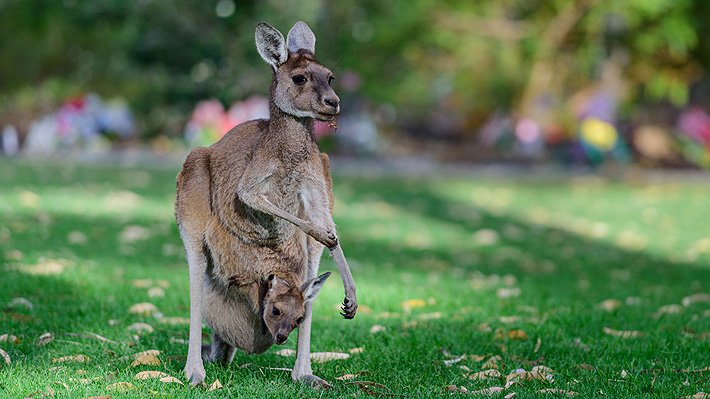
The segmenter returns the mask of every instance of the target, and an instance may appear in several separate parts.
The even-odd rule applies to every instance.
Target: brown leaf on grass
[[[190,321],[189,318],[181,317],[165,317],[160,320],[160,324],[165,324],[174,326],[181,325],[189,325]]]
[[[544,366],[534,366],[531,371],[527,371],[523,369],[517,369],[512,372],[506,376],[507,383],[506,386],[507,387],[517,382],[530,381],[536,380],[540,381],[549,382],[554,382],[553,370],[548,367]]]
[[[294,356],[296,355],[296,351],[292,349],[286,348],[287,349],[282,349],[273,353],[276,355],[287,357]]]
[[[145,354],[138,357],[132,362],[131,367],[135,367],[140,365],[144,365],[155,366],[160,365],[160,361],[156,355],[152,354]]]
[[[213,390],[223,389],[223,386],[219,380],[215,380],[211,385],[208,391],[215,391]]]
[[[588,364],[577,364],[579,365],[575,365],[575,368],[589,371],[593,371],[597,369],[593,366]]]
[[[149,279],[135,279],[133,280],[132,281],[132,286],[136,288],[144,289],[149,288],[153,285],[153,281]]]
[[[644,335],[644,333],[639,331],[633,330],[628,331],[624,330],[617,330],[606,327],[603,327],[603,332],[608,335],[625,339],[633,338],[637,338]]]
[[[90,358],[87,356],[82,354],[78,354],[76,355],[71,355],[53,359],[53,363],[62,362],[67,362],[72,361],[76,362],[83,363],[90,361]]]
[[[499,393],[503,391],[503,389],[505,388],[496,386],[474,391],[469,391],[468,393],[472,395],[485,395],[492,396]]]
[[[145,355],[152,355],[156,356],[160,355],[161,351],[153,349],[144,351],[131,355],[123,356],[117,359],[119,361],[123,361],[133,359],[135,360]]]
[[[37,338],[36,345],[39,346],[44,346],[48,344],[54,340],[54,335],[48,332],[41,335]]]
[[[390,389],[383,385],[378,383],[367,381],[354,381],[343,384],[346,385],[356,385],[360,387],[363,392],[370,396],[407,397],[404,395],[390,393]]]
[[[134,323],[127,327],[128,332],[129,331],[136,332],[139,334],[144,333],[151,333],[155,330],[154,329],[150,324],[144,323],[138,322],[140,323]]]
[[[464,378],[465,377],[471,380],[483,380],[499,378],[502,376],[498,370],[494,369],[490,369],[479,372],[471,374],[464,374]]]
[[[449,392],[453,392],[468,393],[468,389],[463,386],[459,387],[458,387],[455,385],[448,385],[445,389],[445,391]]]
[[[695,303],[709,303],[710,301],[710,294],[706,293],[697,293],[683,298],[681,302],[684,307],[687,307]]]
[[[147,292],[148,297],[153,298],[161,298],[165,297],[165,292],[163,288],[159,287],[151,287]]]
[[[317,352],[315,353],[311,353],[310,357],[311,361],[318,363],[322,363],[335,360],[339,360],[348,359],[351,355],[347,353],[335,352]]]
[[[693,395],[687,396],[678,399],[708,399],[710,398],[710,394],[705,393],[701,391]]]
[[[144,379],[161,378],[166,377],[169,375],[163,372],[157,371],[148,370],[150,371],[142,371],[136,374],[133,379],[135,380]]]
[[[466,356],[465,354],[456,358],[447,360],[444,360],[444,365],[449,366],[450,366],[463,360],[467,357]]]
[[[528,338],[527,334],[521,329],[514,329],[516,330],[512,330],[508,331],[508,338],[514,340],[527,340]]]
[[[668,305],[662,306],[651,316],[657,319],[664,315],[665,314],[678,314],[682,313],[683,309],[683,307],[677,304],[672,304]]]
[[[538,392],[543,393],[548,393],[560,395],[564,395],[568,397],[573,397],[578,395],[578,393],[574,391],[565,390],[548,388],[549,389],[543,389]]]
[[[176,378],[168,375],[159,379],[159,381],[160,381],[164,383],[177,383],[181,385],[184,385],[183,382],[182,382]]]
[[[102,396],[95,396],[80,398],[83,399],[108,399],[112,398],[112,395],[104,395]]]
[[[4,360],[4,362],[8,365],[12,364],[11,363],[11,359],[8,353],[3,350],[4,349],[0,349],[0,355]]]
[[[363,352],[364,350],[364,348],[362,347],[358,347],[354,348],[348,349],[348,352],[351,354],[358,354]]]
[[[380,332],[386,331],[386,327],[381,325],[374,325],[370,328],[369,332],[372,334],[374,334]]]
[[[502,357],[500,355],[490,357],[486,362],[484,362],[481,367],[483,369],[498,369],[498,363],[502,361]]]
[[[105,389],[110,391],[113,390],[117,391],[122,392],[133,390],[137,390],[138,388],[134,386],[134,385],[128,382],[117,382],[115,383],[110,385],[105,388]]]
[[[157,311],[157,307],[153,304],[148,302],[140,302],[142,303],[137,303],[128,308],[128,312],[131,314],[148,316]]]
[[[3,334],[1,335],[0,336],[0,342],[9,342],[15,344],[20,342],[20,341],[17,336],[10,334]]]
[[[370,372],[366,371],[359,371],[354,374],[344,374],[343,376],[334,378],[337,380],[345,381],[350,380],[357,377],[361,375],[364,375],[371,374]]]
[[[601,302],[597,305],[597,308],[608,312],[612,312],[617,309],[621,307],[622,303],[622,302],[616,299],[608,299]]]

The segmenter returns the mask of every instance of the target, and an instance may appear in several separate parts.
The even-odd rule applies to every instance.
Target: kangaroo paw
[[[344,300],[341,314],[344,318],[349,319],[353,319],[356,313],[358,305],[355,296],[353,295],[350,300],[347,295]]]

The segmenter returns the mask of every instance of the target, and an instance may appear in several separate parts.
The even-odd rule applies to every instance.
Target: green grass
[[[269,368],[290,368],[294,359],[275,355],[276,346],[260,356],[238,353],[231,367],[206,365],[208,383],[218,379],[225,389],[213,391],[132,378],[141,370],[159,370],[182,380],[188,326],[161,323],[159,315],[130,315],[127,308],[138,302],[153,302],[163,317],[189,317],[187,268],[172,212],[176,167],[123,168],[0,159],[0,309],[0,334],[16,334],[19,343],[0,342],[12,361],[10,366],[0,362],[0,397],[20,398],[50,387],[56,397],[76,398],[105,395],[121,398],[287,397],[292,398],[368,396],[359,386],[335,379],[347,373],[366,372],[355,379],[384,385],[394,397],[440,397],[451,384],[471,391],[505,385],[505,380],[470,381],[465,374],[479,372],[490,356],[501,355],[498,367],[503,375],[538,363],[554,369],[554,382],[531,381],[512,386],[495,397],[555,397],[538,391],[549,388],[579,392],[579,397],[674,398],[710,390],[710,372],[698,372],[710,364],[710,302],[681,305],[684,297],[710,291],[710,186],[706,183],[654,184],[611,183],[589,178],[554,183],[480,177],[362,178],[335,175],[335,221],[358,287],[359,312],[354,320],[342,320],[336,309],[344,294],[338,277],[330,279],[316,301],[312,351],[363,350],[347,359],[314,364],[315,373],[333,383],[335,390],[323,394],[291,382],[289,373]],[[131,367],[132,359],[122,358],[149,349],[160,350],[160,365]],[[135,287],[137,279],[150,280],[150,286],[167,286],[164,297],[148,297],[148,287]],[[156,330],[136,337],[126,327],[137,322],[149,323]],[[106,387],[121,381],[133,383],[137,391],[106,391]],[[604,333],[604,328],[642,333],[635,338],[622,338]],[[59,357],[80,354],[90,357],[89,362],[52,362]],[[96,333],[117,343],[66,335]],[[17,296],[29,300],[34,309],[9,304]],[[56,340],[38,347],[37,338],[48,331]],[[454,365],[446,366],[447,355],[470,355]],[[320,270],[336,270],[330,258],[324,257]],[[676,313],[657,313],[662,306],[675,304]],[[617,301],[607,311],[598,305],[609,298]],[[87,385],[71,379],[98,378]],[[295,334],[284,347],[295,349]],[[374,325],[385,326],[385,331],[371,333]]]

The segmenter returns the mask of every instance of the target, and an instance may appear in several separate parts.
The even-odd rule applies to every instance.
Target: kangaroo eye
[[[281,314],[280,310],[278,308],[274,307],[272,310],[272,314],[275,316],[277,316]]]
[[[307,78],[305,76],[301,75],[297,75],[292,78],[293,82],[297,85],[302,85],[306,83],[307,82]]]
[[[303,317],[299,317],[296,321],[297,324],[301,324],[302,320],[303,322]]]

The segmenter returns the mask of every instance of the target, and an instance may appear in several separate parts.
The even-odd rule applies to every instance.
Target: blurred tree
[[[687,102],[689,86],[710,66],[710,48],[706,40],[708,9],[706,0],[478,0],[420,0],[335,2],[322,0],[304,0],[297,2],[242,0],[144,0],[132,2],[117,0],[0,0],[0,110],[16,104],[19,95],[40,87],[54,89],[58,98],[74,92],[96,91],[104,96],[125,96],[141,120],[144,134],[179,133],[195,102],[214,96],[227,104],[253,93],[266,94],[270,77],[253,47],[254,25],[264,19],[285,32],[297,19],[308,21],[318,37],[318,58],[337,72],[356,71],[362,83],[360,93],[375,103],[393,103],[402,119],[411,119],[415,125],[430,124],[425,131],[444,131],[447,119],[462,121],[446,125],[453,130],[474,131],[492,112],[513,110],[519,116],[536,112],[537,103],[559,106],[563,100],[599,80],[604,64],[613,59],[618,65],[632,101],[667,99],[678,106]]]

